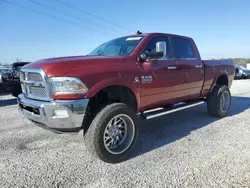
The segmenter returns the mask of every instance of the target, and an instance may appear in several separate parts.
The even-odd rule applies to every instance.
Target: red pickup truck
[[[225,117],[230,107],[231,101],[230,87],[235,73],[235,67],[232,61],[202,61],[193,39],[182,36],[160,33],[150,33],[146,34],[137,32],[137,34],[118,38],[102,44],[86,56],[65,57],[40,60],[27,65],[22,68],[20,75],[22,93],[17,98],[19,109],[24,116],[38,126],[57,132],[77,132],[83,129],[86,147],[95,156],[106,162],[114,163],[126,160],[134,148],[138,134],[138,117],[149,119],[191,107],[206,102],[209,114],[216,117]]]

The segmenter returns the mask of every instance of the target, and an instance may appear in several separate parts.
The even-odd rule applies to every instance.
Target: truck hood
[[[52,58],[39,60],[29,64],[26,65],[22,68],[42,68],[46,73],[48,77],[57,76],[62,76],[72,71],[72,72],[76,70],[83,69],[91,71],[92,68],[98,67],[99,70],[102,66],[107,66],[116,65],[120,63],[124,60],[125,56],[68,56],[70,57],[66,57]]]

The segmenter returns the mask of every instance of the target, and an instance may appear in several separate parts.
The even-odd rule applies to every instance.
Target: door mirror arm
[[[141,54],[140,54],[138,58],[138,61],[141,62],[156,60],[161,58],[164,57],[164,53],[162,52],[145,52]]]
[[[143,54],[140,54],[138,58],[138,62],[142,62],[142,63],[146,61],[147,61],[147,57],[145,53],[141,53]]]

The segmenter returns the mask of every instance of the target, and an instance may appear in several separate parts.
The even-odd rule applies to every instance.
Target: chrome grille
[[[30,86],[29,88],[30,94],[34,96],[45,97],[47,96],[46,89],[45,87],[39,87],[41,86],[36,87]]]
[[[28,77],[27,80],[36,81],[43,81],[43,79],[41,75],[42,74],[36,73],[34,73],[28,72],[27,77]]]
[[[21,70],[20,75],[20,79],[22,90],[22,91],[26,97],[34,99],[43,100],[50,100],[49,89],[48,84],[46,81],[46,76],[45,72],[41,69],[39,69],[25,68]]]

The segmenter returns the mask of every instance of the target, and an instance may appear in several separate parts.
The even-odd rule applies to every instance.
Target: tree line
[[[234,62],[235,64],[244,63],[245,62],[246,63],[250,63],[250,58],[221,58],[219,59],[211,59],[214,60],[230,60]]]

